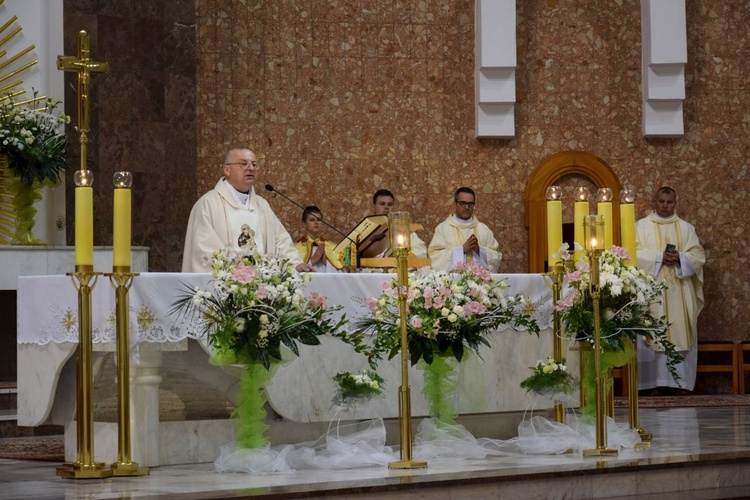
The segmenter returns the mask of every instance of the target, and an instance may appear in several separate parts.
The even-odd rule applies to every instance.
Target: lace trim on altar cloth
[[[202,332],[198,331],[193,318],[184,316],[177,318],[171,315],[161,316],[156,313],[154,309],[144,305],[139,308],[130,307],[130,344],[131,348],[143,343],[174,343],[187,338],[198,339],[204,336]],[[34,340],[33,344],[42,345],[67,342],[78,343],[79,332],[78,317],[77,311],[70,307],[52,307],[48,309],[48,321],[40,327]],[[116,341],[116,328],[115,311],[113,310],[103,320],[96,322],[92,330],[93,343],[98,344],[112,343]]]
[[[412,453],[413,459],[431,462],[466,460],[486,460],[506,456],[555,455],[566,461],[576,462],[582,460],[582,450],[597,448],[594,418],[568,414],[567,425],[551,421],[541,416],[532,416],[519,424],[517,437],[506,440],[475,437],[462,425],[447,425],[430,418],[424,419],[416,431]],[[372,466],[385,466],[399,459],[399,449],[385,445],[386,433],[382,418],[342,425],[338,422],[331,425],[327,433],[314,442],[252,449],[238,448],[234,442],[221,447],[220,454],[214,463],[216,472],[275,473],[309,469],[348,469]],[[631,451],[640,440],[638,431],[607,417],[608,448]],[[533,459],[539,465],[539,456]]]

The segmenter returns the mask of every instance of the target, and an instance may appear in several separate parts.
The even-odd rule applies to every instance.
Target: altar
[[[200,372],[200,376],[231,397],[236,381],[230,370],[209,365],[209,356],[201,350],[190,349],[189,343],[206,344],[195,325],[170,311],[177,298],[199,287],[206,289],[210,280],[209,274],[143,273],[135,278],[130,294],[131,400],[133,435],[133,459],[144,465],[212,460],[213,448],[185,449],[200,433],[213,434],[213,440],[231,441],[231,425],[207,420],[189,427],[187,423],[159,422],[159,384],[165,375],[160,372],[160,355],[166,351],[180,351],[190,355],[190,369]],[[78,345],[77,294],[68,276],[37,276],[18,278],[18,423],[27,427],[56,422],[74,430],[75,381],[72,357]],[[508,284],[508,294],[522,294],[534,304],[534,315],[542,330],[539,336],[507,329],[495,332],[490,339],[493,348],[483,347],[479,356],[472,355],[459,366],[456,406],[460,414],[516,412],[529,408],[531,400],[518,385],[530,374],[529,367],[552,352],[551,311],[551,292],[543,275],[494,275]],[[273,410],[286,421],[324,424],[335,417],[336,408],[330,403],[336,389],[332,377],[342,371],[354,372],[367,367],[366,359],[340,340],[326,337],[319,346],[300,346],[300,356],[280,366],[268,388],[268,399]],[[352,324],[367,314],[366,299],[380,294],[383,282],[392,279],[392,274],[369,273],[365,274],[313,274],[305,289],[327,297],[329,304],[342,304],[341,312]],[[102,276],[92,293],[94,353],[114,350],[114,292]],[[398,417],[398,387],[400,383],[400,359],[380,362],[378,372],[385,380],[385,396],[357,406],[356,419]],[[116,426],[107,430],[97,422],[95,426],[96,460],[106,462],[116,458]],[[409,374],[412,393],[412,414],[416,417],[427,415],[427,405],[422,393],[423,373],[412,366]],[[70,445],[74,456],[76,439],[66,439],[66,456]],[[167,445],[174,445],[175,450],[166,450]],[[166,431],[166,423],[175,429]]]

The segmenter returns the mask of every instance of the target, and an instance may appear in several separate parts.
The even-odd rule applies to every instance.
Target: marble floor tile
[[[390,470],[382,466],[345,470],[301,470],[296,472],[255,475],[232,473],[216,474],[211,463],[151,468],[150,476],[76,481],[56,476],[57,463],[10,460],[0,460],[0,499],[119,498],[145,499],[158,498],[194,499],[203,498],[270,498],[325,497],[331,495],[341,498],[368,496],[372,498],[497,498],[625,498],[632,496],[669,500],[690,491],[690,498],[732,498],[750,494],[750,418],[750,407],[646,409],[641,411],[641,427],[655,436],[650,447],[634,450],[622,450],[617,456],[600,459],[585,458],[578,455],[501,457],[469,460],[441,460],[430,462],[427,469],[408,471]],[[627,413],[620,411],[617,416],[618,421],[627,422]]]

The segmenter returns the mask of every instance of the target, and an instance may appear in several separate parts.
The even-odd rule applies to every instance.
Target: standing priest
[[[228,248],[240,253],[251,255],[263,255],[279,258],[285,258],[295,265],[298,271],[315,271],[311,266],[303,262],[289,234],[272,210],[268,202],[254,192],[254,183],[258,168],[256,156],[251,150],[244,148],[232,148],[224,155],[222,168],[224,175],[213,189],[198,199],[191,212],[186,235],[182,268],[182,272],[211,272],[211,254],[217,250]]]
[[[638,359],[639,389],[653,389],[655,393],[692,391],[696,380],[697,360],[697,318],[704,305],[703,282],[704,250],[700,243],[694,226],[683,220],[675,213],[677,198],[676,192],[669,186],[658,189],[653,200],[653,212],[636,223],[636,230],[638,266],[658,279],[663,279],[668,287],[661,302],[652,306],[652,313],[658,317],[665,316],[669,324],[668,337],[685,359],[676,368],[681,380],[675,381],[667,368],[666,355],[655,346],[639,342]]]

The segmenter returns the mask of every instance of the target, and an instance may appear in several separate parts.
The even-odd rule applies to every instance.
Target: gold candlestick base
[[[56,469],[56,474],[62,478],[71,479],[99,479],[113,476],[113,470],[107,469],[104,463],[97,463],[87,464],[75,463],[73,464],[66,464]]]
[[[147,467],[139,467],[138,463],[134,462],[116,462],[111,465],[111,469],[114,476],[122,477],[125,476],[137,476],[150,475],[150,469]]]
[[[428,465],[426,461],[419,461],[410,460],[406,461],[402,461],[392,462],[388,465],[389,469],[410,469],[427,468]]]
[[[583,450],[583,457],[602,456],[618,456],[618,451],[614,449],[604,448],[594,448],[596,449]]]

